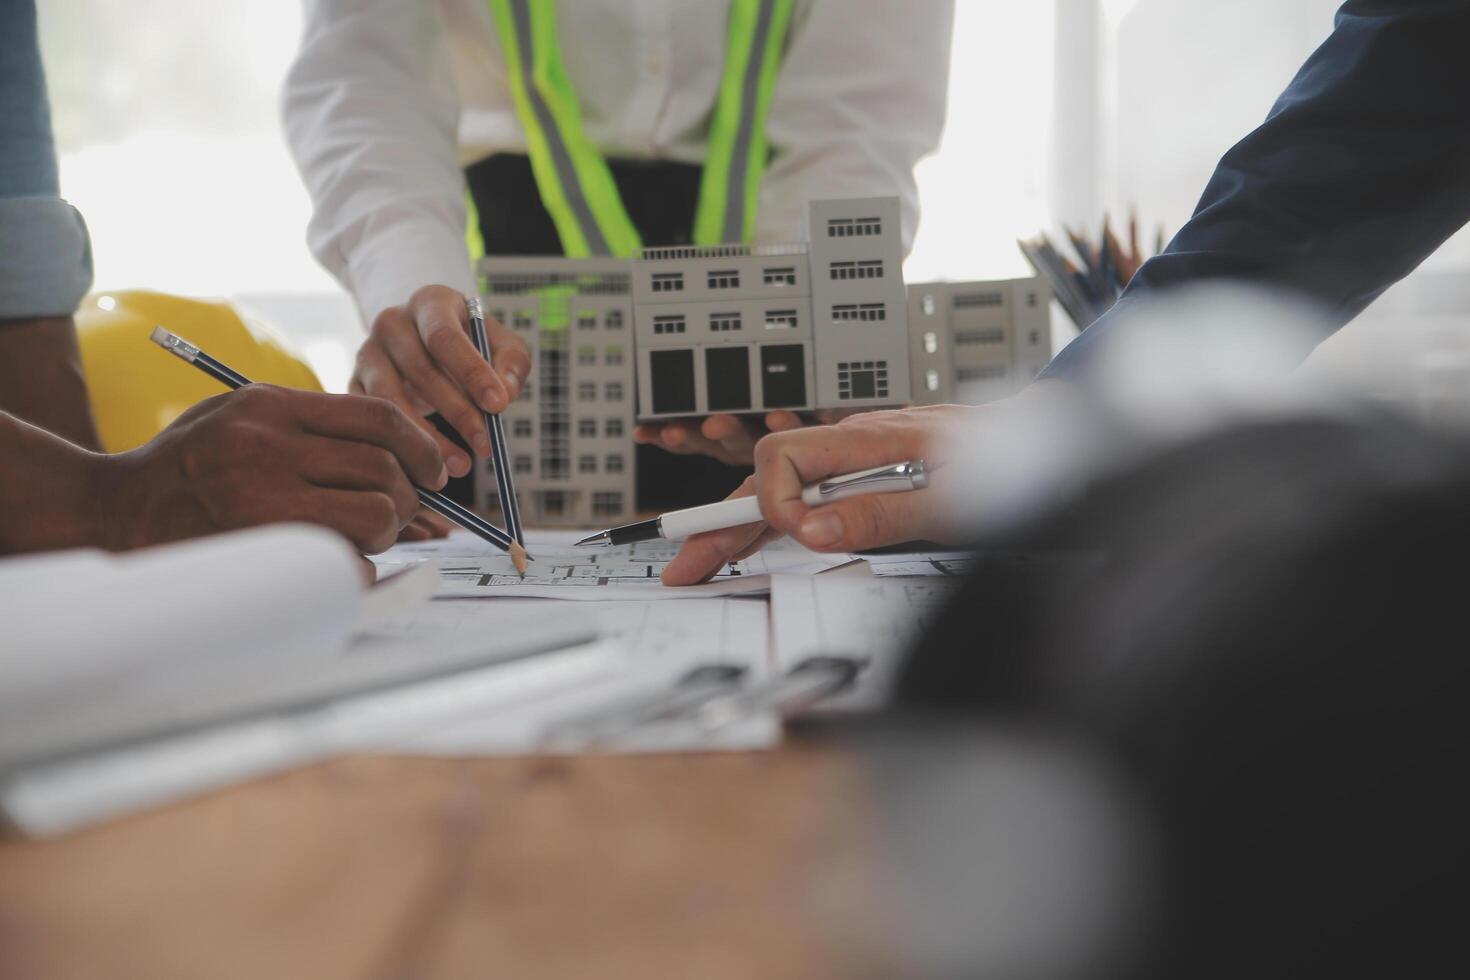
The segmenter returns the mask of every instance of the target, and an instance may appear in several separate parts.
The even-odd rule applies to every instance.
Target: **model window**
[[[597,313],[589,311],[581,311],[577,317],[577,323],[578,329],[585,330],[597,329],[598,323]]]
[[[709,313],[709,330],[716,332],[738,331],[742,329],[742,319],[739,312],[726,312],[724,313]]]
[[[989,292],[955,294],[952,299],[953,309],[990,308],[1004,305],[1004,293],[991,291]]]
[[[580,365],[588,366],[597,364],[597,349],[594,347],[579,347],[577,354],[577,363]]]
[[[624,472],[624,457],[619,454],[609,454],[605,457],[604,464],[604,468],[607,473],[620,473]]]
[[[532,329],[534,322],[531,312],[527,310],[519,310],[514,313],[512,320],[512,327],[517,330],[527,330]]]
[[[621,382],[609,382],[605,385],[604,392],[605,401],[616,402],[623,400],[623,386]]]
[[[620,514],[623,508],[623,494],[615,491],[599,491],[592,494],[592,510],[594,514],[602,516],[614,516]]]
[[[513,436],[520,438],[528,438],[532,436],[533,432],[533,425],[531,419],[514,419],[512,427]]]
[[[548,517],[558,517],[564,515],[566,508],[566,495],[564,491],[541,491],[538,496],[541,515]]]
[[[1006,368],[1003,364],[993,366],[983,366],[957,369],[955,377],[957,382],[964,383],[968,382],[996,380],[1004,378],[1006,374]]]
[[[870,322],[886,320],[886,305],[881,303],[868,303],[864,304],[839,304],[832,307],[832,320],[837,321],[861,321]]]
[[[532,472],[532,457],[529,455],[516,455],[513,460],[513,471],[518,474],[528,474]]]
[[[653,273],[651,277],[652,292],[664,292],[681,291],[685,288],[683,274],[678,272],[670,273]]]
[[[884,278],[883,264],[881,260],[854,261],[833,262],[830,266],[830,278],[834,280],[869,279]]]
[[[619,309],[614,309],[606,312],[604,316],[604,327],[607,329],[621,329],[624,325],[624,318],[623,311]]]
[[[763,272],[763,284],[769,286],[796,285],[796,271],[794,267],[781,267],[777,268],[766,268]]]
[[[740,287],[740,279],[738,270],[714,270],[707,273],[707,285],[709,289],[734,289]]]
[[[577,383],[577,399],[580,401],[592,401],[596,399],[596,385],[594,382],[586,381]]]
[[[533,398],[531,385],[528,381],[522,388],[517,399],[519,401],[529,401]]]
[[[1004,343],[1006,338],[1005,329],[996,327],[955,331],[953,338],[954,343],[959,346],[983,345]]]
[[[669,315],[654,316],[653,328],[656,335],[665,334],[686,333],[686,317],[681,314],[673,314]]]
[[[798,315],[796,310],[772,310],[765,313],[765,329],[795,329],[798,325]]]
[[[489,310],[489,314],[492,319],[503,324],[506,324],[506,314],[503,309]]]
[[[578,426],[577,433],[579,437],[590,438],[597,436],[597,424],[595,419],[589,418],[583,418],[578,420]]]
[[[843,237],[872,236],[881,234],[881,219],[876,217],[863,217],[854,219],[846,218],[829,219],[828,224],[828,237]]]
[[[609,347],[605,349],[604,357],[604,361],[607,366],[617,366],[623,364],[624,360],[624,349],[620,346],[616,347]]]
[[[595,455],[580,455],[578,461],[578,473],[596,473],[596,459]]]
[[[605,436],[611,438],[622,437],[624,433],[624,424],[622,419],[618,418],[613,418],[605,420],[604,431]]]
[[[838,396],[840,400],[884,398],[888,396],[888,365],[886,361],[865,361],[863,362],[842,362],[838,364]]]

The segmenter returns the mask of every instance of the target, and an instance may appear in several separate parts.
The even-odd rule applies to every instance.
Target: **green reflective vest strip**
[[[526,135],[532,167],[543,202],[556,225],[566,255],[577,258],[592,255],[632,256],[640,246],[639,236],[624,207],[607,164],[583,131],[577,98],[561,62],[556,33],[554,0],[490,0],[490,6],[505,52],[512,95]]]
[[[747,242],[753,234],[761,183],[768,155],[766,122],[794,0],[733,0],[724,71],[718,102],[713,116],[694,228],[694,241],[698,244]]]

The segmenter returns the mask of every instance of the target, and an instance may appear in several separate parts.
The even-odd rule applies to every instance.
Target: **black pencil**
[[[524,551],[510,536],[440,493],[416,486],[415,490],[421,503],[452,522],[514,555],[513,549]],[[251,384],[251,380],[182,338],[159,326],[152,331],[150,340],[232,389],[238,389]]]

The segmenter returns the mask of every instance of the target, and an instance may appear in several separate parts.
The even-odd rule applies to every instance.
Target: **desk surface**
[[[0,840],[0,977],[395,978],[509,977],[526,978],[810,978],[892,975],[876,897],[883,892],[862,771],[853,759],[836,750],[798,742],[769,753],[557,760],[349,758],[258,781],[54,841]]]

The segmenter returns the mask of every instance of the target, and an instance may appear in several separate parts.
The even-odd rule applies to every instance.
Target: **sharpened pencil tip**
[[[519,543],[513,541],[509,550],[512,563],[520,577],[524,579],[526,571],[526,565],[529,557],[524,549]]]

